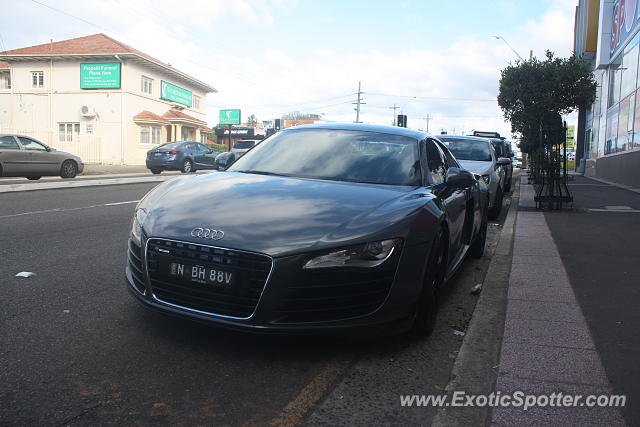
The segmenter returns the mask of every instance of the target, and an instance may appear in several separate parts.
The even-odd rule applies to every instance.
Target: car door
[[[215,157],[210,154],[210,149],[203,144],[197,142],[196,146],[198,151],[197,158],[197,162],[200,166],[201,169],[213,169],[215,162]]]
[[[0,163],[2,176],[11,176],[20,174],[28,159],[28,153],[20,147],[13,135],[2,135],[0,138]]]
[[[446,183],[446,176],[448,168],[445,156],[435,140],[428,138],[425,142],[425,148],[424,153],[426,157],[426,163],[429,170],[428,174],[434,194],[442,201],[444,209],[446,213],[449,230],[449,244],[448,259],[450,266],[457,262],[462,254],[463,244],[462,240],[467,209],[468,189],[461,187],[457,187],[451,186]]]
[[[56,175],[59,173],[61,165],[58,157],[53,153],[49,152],[48,147],[32,138],[19,136],[18,139],[20,144],[27,154],[27,166],[29,174],[38,175]]]

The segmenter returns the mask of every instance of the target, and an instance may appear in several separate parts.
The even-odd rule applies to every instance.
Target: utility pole
[[[360,106],[367,103],[362,102],[361,94],[362,96],[363,92],[361,90],[361,83],[359,80],[357,96],[358,95],[357,101],[353,103],[357,107],[354,109],[356,112],[356,118],[355,123],[361,123],[359,119],[360,115]]]
[[[425,116],[426,124],[426,131],[428,134],[429,130],[429,123],[432,118],[431,119],[430,114],[427,114],[426,118]]]
[[[400,108],[401,107],[396,106],[395,102],[394,104],[391,108],[390,106],[389,109],[393,109],[393,126],[395,126],[397,125],[396,118],[397,118],[396,114],[396,110]]]

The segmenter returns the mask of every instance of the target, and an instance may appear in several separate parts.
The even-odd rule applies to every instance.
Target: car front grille
[[[130,269],[133,281],[133,285],[137,291],[143,294],[145,293],[145,289],[143,269],[142,256],[142,251],[140,247],[133,242],[134,241],[129,240],[128,258],[128,262]]]
[[[155,238],[150,238],[147,244],[147,265],[150,283],[154,298],[161,302],[187,309],[209,314],[235,318],[249,318],[254,312],[267,281],[272,267],[272,259],[264,255],[235,250]],[[220,287],[180,282],[173,277],[161,272],[159,266],[160,259],[179,262],[204,264],[210,268],[217,268],[233,272],[236,278],[232,287]]]
[[[366,315],[376,310],[384,301],[389,292],[395,273],[395,269],[382,271],[347,271],[347,269],[334,269],[330,271],[310,270],[303,273],[301,280],[286,287],[285,297],[276,311],[281,317],[277,323],[298,323],[341,320]]]

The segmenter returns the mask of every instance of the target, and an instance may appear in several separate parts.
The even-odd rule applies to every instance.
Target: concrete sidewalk
[[[520,391],[528,395],[560,393],[564,395],[582,395],[585,400],[588,395],[611,395],[614,391],[610,383],[583,313],[543,212],[534,210],[534,188],[521,179],[519,206],[514,237],[513,255],[509,283],[507,308],[496,389],[503,395]],[[494,408],[492,412],[492,424],[499,426],[528,425],[595,425],[624,426],[625,422],[619,408],[586,408],[584,400],[574,407],[562,407],[538,406],[525,411],[521,408],[508,407]]]
[[[109,174],[121,175],[141,173],[150,173],[150,172],[145,165],[112,165],[90,164],[86,164],[82,175],[111,175]]]

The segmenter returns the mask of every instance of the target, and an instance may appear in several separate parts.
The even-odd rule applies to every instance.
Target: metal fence
[[[57,150],[64,151],[80,157],[84,163],[95,164],[99,164],[103,163],[103,159],[102,142],[99,136],[91,134],[83,134],[73,133],[64,137],[65,141],[61,141],[60,133],[51,131],[22,129],[0,127],[0,133],[22,135],[32,137]],[[70,141],[66,140],[71,137]]]

